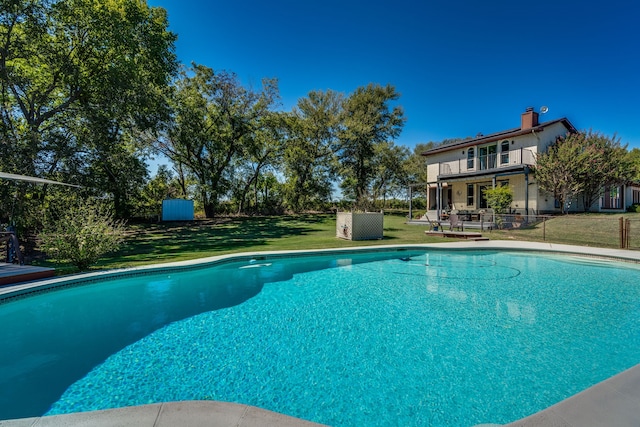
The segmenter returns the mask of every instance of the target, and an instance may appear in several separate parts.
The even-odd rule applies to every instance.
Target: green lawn
[[[630,240],[630,249],[640,249],[640,213],[589,214],[576,214],[553,217],[544,223],[539,223],[532,227],[507,231],[494,231],[486,235],[492,239],[500,239],[534,241],[543,241],[566,244],[599,247],[618,248],[620,243],[620,227],[619,218],[629,219],[631,227]]]
[[[386,213],[384,220],[384,240],[351,241],[335,238],[335,214],[314,214],[274,217],[259,217],[225,218],[214,220],[203,220],[185,223],[138,224],[129,226],[129,233],[121,249],[102,260],[93,268],[108,269],[193,259],[231,253],[259,251],[334,248],[388,244],[409,244],[443,242],[456,240],[425,236],[428,226],[406,224],[406,213]],[[506,231],[499,230],[485,231],[483,235],[491,239],[534,241],[543,241],[543,233],[547,242],[618,248],[619,242],[619,214],[604,215],[600,214],[559,216],[528,228]],[[640,214],[623,214],[631,220],[631,249],[640,249]],[[68,268],[61,267],[59,273],[71,272]]]
[[[387,244],[407,244],[444,241],[449,240],[435,237],[427,237],[424,232],[429,227],[423,226],[407,225],[405,215],[385,214],[384,225],[384,240],[352,241],[335,238],[335,215],[323,214],[306,214],[293,216],[229,218],[214,220],[195,221],[191,223],[172,223],[148,225],[134,225],[129,227],[130,232],[122,249],[99,263],[98,268],[115,268],[192,259],[231,253],[258,251],[333,248]]]

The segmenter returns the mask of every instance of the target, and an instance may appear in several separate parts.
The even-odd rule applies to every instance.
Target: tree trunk
[[[215,208],[215,204],[209,201],[207,201],[204,205],[204,210],[206,219],[207,218],[214,218],[216,209]]]
[[[207,218],[214,218],[216,212],[217,198],[213,195],[209,196],[205,190],[201,190],[201,195],[205,216]]]

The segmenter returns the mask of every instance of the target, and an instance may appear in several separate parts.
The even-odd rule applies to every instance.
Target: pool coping
[[[11,420],[0,421],[0,427],[106,427],[110,426],[127,427],[171,427],[175,426],[190,427],[210,426],[215,427],[322,427],[323,425],[248,405],[217,401],[179,401],[127,407],[105,410]]]
[[[465,241],[454,242],[417,244],[379,245],[342,248],[244,252],[183,261],[146,265],[142,266],[61,276],[51,279],[46,279],[7,285],[0,287],[0,302],[17,296],[30,294],[36,292],[51,290],[63,286],[71,286],[120,277],[125,277],[202,268],[221,263],[270,257],[297,256],[310,256],[335,253],[339,254],[375,251],[423,249],[428,248],[446,250],[457,249],[461,250],[470,249],[499,250],[572,254],[604,259],[612,259],[625,262],[640,263],[640,252],[626,250],[535,242],[492,240],[488,241]]]
[[[218,426],[320,426],[314,423],[247,405],[214,401],[184,401],[163,403],[98,411],[12,420],[0,420],[0,427],[45,426],[53,427],[90,425],[155,426],[169,425],[198,426],[204,424]],[[0,287],[0,299],[11,299],[33,293],[39,289],[50,290],[62,285],[70,280],[77,284],[102,280],[116,276],[125,276],[156,273],[165,270],[197,268],[215,263],[269,256],[302,255],[414,249],[472,249],[521,251],[571,254],[636,263],[640,263],[640,252],[626,250],[554,244],[550,243],[491,240],[487,241],[467,241],[443,243],[403,245],[381,245],[361,247],[308,250],[251,252],[221,255],[202,259],[137,267],[127,269],[96,272]],[[505,425],[511,427],[593,427],[605,425],[628,426],[640,425],[640,364],[638,364],[579,393],[527,417]]]

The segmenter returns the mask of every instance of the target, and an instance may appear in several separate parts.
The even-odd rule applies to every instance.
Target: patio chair
[[[426,212],[421,218],[421,220],[425,220],[429,222],[429,231],[442,231],[443,229],[442,225],[440,221],[430,220]]]
[[[457,213],[451,213],[449,217],[450,230],[452,231],[457,228],[460,231],[464,231],[463,221],[459,218]]]

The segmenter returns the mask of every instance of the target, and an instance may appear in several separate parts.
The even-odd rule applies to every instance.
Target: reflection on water
[[[282,342],[288,339],[304,314],[309,314],[310,331],[333,338],[335,331],[360,331],[355,342],[359,344],[369,338],[372,316],[369,311],[382,304],[386,321],[380,323],[379,328],[388,330],[381,343],[403,342],[402,330],[424,330],[419,339],[410,341],[408,348],[389,346],[389,352],[423,351],[422,342],[434,342],[448,326],[459,339],[428,350],[454,360],[457,356],[449,347],[457,347],[465,340],[478,345],[471,354],[489,354],[500,340],[508,343],[506,355],[538,357],[534,346],[541,342],[530,337],[533,330],[541,331],[566,340],[578,326],[591,322],[594,327],[634,331],[638,316],[636,275],[607,267],[595,281],[586,268],[540,257],[508,254],[446,252],[429,254],[406,251],[319,256],[294,258],[264,257],[223,264],[215,267],[110,280],[33,296],[0,305],[0,419],[39,416],[46,412],[71,384],[86,376],[88,372],[125,347],[168,325],[204,313],[236,307],[223,313],[239,312],[253,305],[272,312],[259,318],[261,324],[234,330],[254,333],[262,340],[269,341],[269,328],[260,333],[257,328],[267,326],[273,312],[290,308],[273,326],[285,326]],[[571,339],[576,360],[584,360],[593,347],[606,333]],[[347,307],[345,320],[336,320],[334,314],[337,307]],[[229,337],[214,329],[207,331],[224,342]],[[290,366],[295,366],[301,356],[296,346]],[[358,369],[367,358],[365,354],[352,365]],[[299,273],[335,268],[331,271],[304,275]],[[271,298],[278,303],[273,307],[263,304]],[[611,293],[609,283],[621,286]],[[336,322],[330,332],[324,328],[332,322]],[[358,325],[348,324],[355,318],[361,319]],[[309,355],[324,353],[327,346]],[[629,340],[623,340],[619,347],[627,347]],[[590,292],[574,292],[579,286]],[[357,350],[357,345],[349,345],[349,351]],[[277,347],[268,342],[269,352]],[[553,363],[541,370],[556,368]]]
[[[0,306],[0,324],[8,326],[0,329],[0,341],[3,347],[0,356],[0,419],[42,415],[64,391],[71,381],[77,380],[110,355],[165,325],[207,311],[216,310],[240,304],[259,293],[266,279],[258,268],[250,271],[226,268],[221,270],[197,270],[189,273],[145,276],[98,283],[34,296]],[[33,383],[47,386],[33,388]]]
[[[495,299],[495,313],[498,319],[503,319],[507,317],[513,320],[522,322],[533,325],[536,321],[536,309],[531,303],[525,302],[519,302],[515,300],[505,300]],[[476,304],[484,297],[475,292],[470,294],[466,291],[461,289],[457,289],[448,284],[428,283],[425,287],[430,294],[436,294],[440,296],[454,300],[460,303]]]
[[[297,273],[379,260],[397,256],[392,253],[381,253],[337,256],[304,257],[291,259],[277,258],[267,261],[255,259],[187,271],[108,280],[37,295],[0,305],[0,344],[0,419],[40,416],[58,399],[69,385],[81,378],[111,355],[166,325],[204,312],[223,309],[240,304],[260,293],[265,283],[288,280]]]

